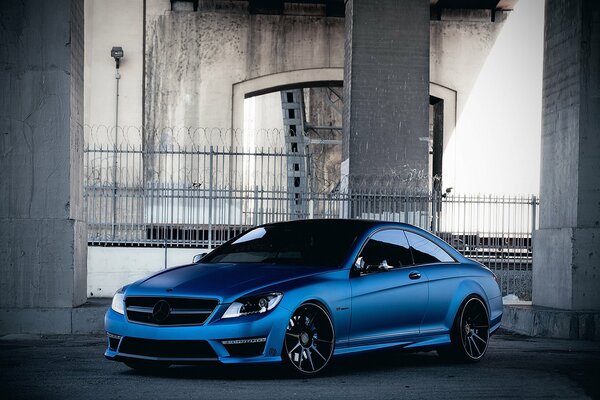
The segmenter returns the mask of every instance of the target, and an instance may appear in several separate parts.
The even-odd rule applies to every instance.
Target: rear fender
[[[462,281],[456,290],[452,300],[448,309],[448,312],[444,320],[444,326],[451,330],[456,316],[461,306],[466,298],[472,295],[476,295],[481,298],[484,302],[488,311],[488,319],[489,315],[490,309],[485,292],[481,285],[476,281],[472,279],[469,279]]]

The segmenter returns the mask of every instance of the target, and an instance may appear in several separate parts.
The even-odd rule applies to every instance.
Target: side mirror
[[[208,253],[199,253],[201,254],[194,255],[193,259],[193,263],[197,263]]]
[[[365,262],[363,258],[364,257],[358,257],[355,262],[354,264],[354,268],[357,272],[361,273],[365,271]]]
[[[378,269],[386,271],[393,269],[393,266],[391,266],[386,262],[388,261],[384,259],[380,264]]]

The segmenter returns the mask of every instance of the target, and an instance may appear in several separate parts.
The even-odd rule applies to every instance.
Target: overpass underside
[[[428,140],[430,100],[430,23],[454,6],[484,9],[494,21],[513,3],[502,1],[351,0],[341,1],[256,1],[172,1],[172,12],[146,15],[145,38],[147,46],[144,117],[144,125],[174,125],[169,118],[187,125],[222,126],[221,121],[229,121],[233,130],[240,125],[239,99],[262,90],[281,89],[292,83],[343,80],[342,188],[349,189],[368,180],[374,187],[390,181],[401,187],[427,191],[430,170]],[[0,228],[1,279],[0,322],[2,332],[44,332],[54,324],[72,325],[72,309],[86,302],[86,224],[83,218],[82,178],[83,62],[83,0],[42,1],[8,2],[0,16],[2,31],[1,83],[10,100],[0,103],[2,134]],[[598,313],[600,308],[600,182],[596,173],[600,168],[600,120],[600,3],[591,0],[548,0],[546,15],[546,53],[544,61],[544,130],[542,142],[542,199],[539,231],[533,241],[540,255],[534,262],[533,301],[536,305]],[[200,106],[215,99],[201,97],[201,93],[223,78],[230,84],[213,89],[225,101],[212,107]],[[183,56],[174,42],[190,48],[202,61],[199,68],[189,68],[196,59]],[[218,4],[220,18],[203,18],[203,11]],[[189,35],[180,38],[170,35],[185,26]],[[183,95],[190,101],[175,103],[170,95]],[[198,32],[208,35],[208,44],[198,40]],[[223,19],[238,28],[224,30]],[[168,113],[159,106],[172,102]],[[177,90],[161,92],[164,84]],[[238,62],[224,64],[225,56]],[[145,144],[158,139],[145,136]],[[261,43],[272,43],[276,46],[261,47]],[[71,316],[55,320],[56,314]]]

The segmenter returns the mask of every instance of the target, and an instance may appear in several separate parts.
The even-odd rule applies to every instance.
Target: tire
[[[294,373],[306,376],[314,376],[326,369],[329,365],[335,346],[335,332],[330,316],[323,307],[315,303],[305,303],[296,309],[289,321],[287,326],[283,345],[282,358]]]
[[[153,361],[135,360],[128,360],[123,363],[133,369],[137,371],[144,372],[159,372],[164,370],[168,368],[170,364],[162,362]]]
[[[460,362],[477,362],[481,360],[486,353],[489,341],[489,316],[487,308],[484,302],[478,297],[474,296],[470,296],[462,304],[455,318],[451,332],[451,345],[437,350],[441,357]]]

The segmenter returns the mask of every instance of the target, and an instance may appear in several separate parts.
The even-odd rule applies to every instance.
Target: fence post
[[[531,231],[532,235],[534,230],[535,232],[537,220],[536,210],[537,212],[537,198],[534,194],[532,197],[532,226]]]
[[[213,146],[210,146],[209,163],[209,199],[208,222],[208,249],[211,250],[212,248],[212,218],[213,196],[213,157],[214,153],[213,150]]]
[[[113,243],[116,238],[116,231],[117,209],[117,169],[118,165],[117,158],[118,151],[117,144],[117,128],[115,128],[115,142],[113,150],[113,184],[112,209],[113,207],[111,230]]]
[[[431,227],[432,233],[437,234],[438,227],[437,224],[438,213],[437,210],[438,206],[437,201],[438,201],[437,196],[438,191],[434,188],[432,192],[432,214]]]
[[[259,186],[255,185],[254,198],[254,219],[253,224],[254,226],[258,226],[259,225],[258,216],[258,187]]]
[[[163,240],[164,238],[164,244],[163,242],[164,248],[164,269],[167,269],[167,260],[168,256],[167,241],[166,235],[165,233]]]

